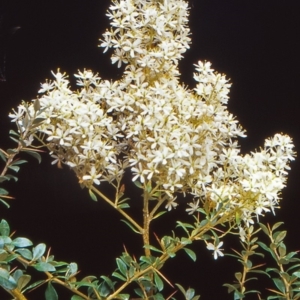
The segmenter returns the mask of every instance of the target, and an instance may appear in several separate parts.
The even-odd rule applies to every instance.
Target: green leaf
[[[270,248],[265,244],[261,242],[257,242],[258,245],[266,251],[271,253],[272,252]]]
[[[161,279],[157,273],[154,273],[154,279],[155,285],[159,291],[162,291],[164,286],[162,279]]]
[[[285,293],[285,288],[284,284],[282,280],[278,278],[272,278],[273,281],[276,286],[281,293]]]
[[[245,297],[244,294],[236,290],[234,292],[234,300],[239,300],[244,298]]]
[[[6,220],[2,219],[0,225],[0,234],[3,236],[9,236],[10,232],[10,228],[8,222]]]
[[[81,282],[76,282],[76,287],[80,287],[84,286],[85,287],[89,287],[96,288],[97,286],[97,281],[92,282],[84,281],[79,281]]]
[[[0,183],[6,181],[8,181],[10,178],[7,176],[0,176]],[[1,152],[0,151],[0,153],[1,153]]]
[[[19,179],[15,176],[10,174],[6,174],[5,178],[6,177],[7,177],[9,181],[11,179],[15,180],[16,183],[18,180]]]
[[[14,170],[12,171],[18,172],[20,169],[20,167],[12,165],[11,165],[9,166],[8,167],[8,168]]]
[[[195,252],[189,249],[185,248],[182,249],[189,255],[189,256],[195,263],[196,260],[196,256]]]
[[[238,282],[240,282],[242,277],[242,273],[240,272],[236,272],[235,274],[235,278],[236,278]]]
[[[30,281],[31,280],[31,276],[26,274],[23,275],[18,279],[17,283],[18,289],[22,290]]]
[[[12,275],[16,282],[17,282],[22,275],[23,275],[23,271],[19,269],[17,269]]]
[[[0,249],[3,249],[4,245],[8,246],[11,242],[11,241],[10,237],[6,236],[0,236]]]
[[[123,219],[120,221],[124,223],[134,232],[139,234],[143,234],[135,228],[132,224],[127,221]]]
[[[32,156],[37,159],[40,164],[41,162],[41,156],[38,152],[27,150],[21,150],[24,152]]]
[[[118,207],[119,209],[123,209],[130,208],[130,205],[127,203],[121,203],[123,204],[119,204]]]
[[[127,267],[125,263],[119,258],[117,258],[116,261],[118,268],[118,269],[121,273],[123,275],[127,277]]]
[[[185,296],[185,290],[179,283],[175,283],[175,284],[179,289],[184,296]]]
[[[118,294],[118,298],[124,300],[129,300],[130,299],[130,295],[128,294]]]
[[[83,300],[85,299],[77,295],[73,295],[71,298],[71,300]]]
[[[180,244],[187,245],[192,243],[192,241],[191,240],[185,237],[182,237],[180,241],[182,243]]]
[[[152,218],[155,219],[165,214],[166,213],[168,212],[166,211],[162,211],[158,213]]]
[[[269,235],[269,230],[268,229],[264,224],[260,223],[259,224],[260,227],[266,235]]]
[[[4,204],[7,208],[10,208],[10,206],[6,201],[1,198],[0,197],[0,202]]]
[[[152,258],[151,260],[151,257],[142,256],[140,257],[140,261],[141,261],[147,264],[148,265],[150,265],[154,262]]]
[[[6,196],[7,194],[8,196],[8,191],[3,188],[0,188],[0,195]]]
[[[37,281],[32,284],[25,289],[24,288],[23,293],[26,291],[34,288],[41,285],[47,281],[45,280],[40,280],[38,281]]]
[[[228,288],[228,293],[230,293],[234,291],[238,291],[238,288],[241,286],[238,284],[229,284],[226,283],[222,285]]]
[[[297,272],[295,272],[291,274],[297,277],[300,278],[300,271],[295,271]]]
[[[143,189],[143,185],[138,181],[134,181],[133,183],[139,188]]]
[[[36,260],[43,256],[43,253],[44,255],[46,249],[46,245],[43,243],[38,244],[36,247],[33,248],[33,259],[31,260]]]
[[[25,160],[17,160],[13,162],[13,165],[20,165],[23,164],[28,162]]]
[[[191,288],[190,288],[186,291],[186,292],[185,296],[187,300],[192,300],[193,296],[194,298],[195,290]]]
[[[10,254],[10,256],[9,254],[5,260],[7,263],[12,261],[16,259],[16,258],[20,256],[17,254]]]
[[[32,260],[32,252],[28,249],[17,249],[14,251],[20,254],[20,255],[26,259],[31,260]]]
[[[287,231],[282,231],[277,234],[279,235],[276,235],[275,242],[277,244],[281,242],[285,237],[287,233]]]
[[[19,140],[11,136],[9,138],[18,144],[19,142]]]
[[[114,290],[114,284],[111,279],[106,276],[102,276],[99,278],[102,278],[111,289]]]
[[[20,248],[31,246],[33,244],[29,239],[21,237],[17,238],[12,241],[12,244],[16,247]]]
[[[279,222],[275,223],[272,227],[272,231],[274,231],[280,226],[285,223],[283,222]]]
[[[56,291],[52,284],[50,283],[52,282],[49,282],[45,292],[45,299],[48,300],[58,300],[58,296]]]
[[[52,264],[45,262],[38,262],[40,263],[36,263],[34,266],[35,269],[42,272],[52,272],[56,271],[56,269]]]
[[[4,269],[0,269],[0,285],[4,288],[8,290],[11,290],[16,288],[17,286],[17,284],[15,280],[12,276],[9,275],[8,271]]]
[[[156,252],[162,253],[164,252],[159,249],[151,245],[145,245],[144,248],[149,249],[150,249]]]
[[[96,196],[94,192],[90,189],[89,190],[89,194],[92,200],[96,202],[98,201]]]
[[[68,266],[68,276],[70,277],[75,274],[78,270],[78,266],[77,263],[70,263]]]
[[[106,298],[109,294],[111,291],[105,281],[103,281],[103,283],[102,281],[97,289],[100,293],[100,296],[104,298]]]
[[[1,159],[5,162],[7,161],[7,155],[4,153],[6,152],[1,149],[0,150],[0,155]]]
[[[15,132],[14,130],[10,130],[9,133],[9,135],[14,135],[19,137],[20,136],[19,133]]]
[[[123,281],[127,281],[127,279],[123,276],[120,274],[116,272],[113,272],[112,276],[116,277],[117,278],[118,278]]]

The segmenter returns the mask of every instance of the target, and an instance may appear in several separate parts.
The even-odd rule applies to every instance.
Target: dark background
[[[193,64],[200,60],[212,61],[214,69],[230,77],[233,84],[230,95],[229,108],[247,131],[248,138],[240,140],[243,154],[260,147],[266,138],[278,132],[286,133],[293,137],[296,148],[299,152],[299,102],[300,34],[299,1],[255,0],[190,0],[192,44],[180,66],[183,82],[193,87]],[[74,88],[76,83],[72,76],[78,69],[89,68],[100,73],[103,79],[119,79],[123,71],[110,64],[110,53],[102,54],[102,49],[97,48],[98,39],[109,25],[105,12],[109,5],[110,0],[43,0],[2,0],[1,11],[3,18],[0,46],[2,53],[6,52],[6,81],[0,82],[0,147],[14,146],[8,140],[8,132],[13,126],[7,116],[11,109],[19,104],[21,100],[29,101],[35,98],[41,82],[51,77],[50,71],[59,68],[69,74]],[[59,169],[51,164],[46,153],[41,164],[29,158],[30,163],[20,169],[19,183],[6,185],[16,200],[12,200],[10,209],[0,206],[1,218],[8,220],[13,230],[17,230],[16,236],[26,236],[36,243],[45,242],[57,259],[70,262],[77,261],[82,276],[92,274],[98,276],[111,274],[115,268],[114,258],[122,253],[124,244],[129,252],[138,256],[142,255],[141,242],[120,220],[119,215],[104,203],[91,201],[86,190],[81,190],[74,175],[67,168]],[[234,272],[239,271],[234,261],[226,257],[215,261],[202,242],[192,248],[198,253],[197,263],[193,263],[186,255],[180,253],[166,264],[166,275],[172,282],[195,288],[201,299],[233,299],[221,285],[225,282],[232,282]],[[287,187],[284,191],[280,210],[276,210],[276,217],[268,216],[269,222],[283,221],[288,232],[287,245],[289,250],[300,250],[299,233],[299,200],[300,192],[299,188],[300,164],[298,159],[292,165]],[[157,220],[154,231],[158,234],[170,234],[176,220],[183,216],[183,205],[165,219]],[[131,204],[135,214],[141,210],[141,204],[132,200]],[[14,25],[22,27],[12,35],[7,34]],[[228,251],[234,242],[225,239],[224,247]],[[270,282],[259,281],[261,288],[272,287]],[[44,299],[37,291],[28,299]],[[69,294],[62,291],[60,299],[70,299]],[[0,294],[0,299],[10,299],[7,294]],[[132,199],[140,194],[131,192]],[[252,295],[247,299],[258,299]]]

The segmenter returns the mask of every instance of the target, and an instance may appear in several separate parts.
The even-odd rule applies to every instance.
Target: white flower
[[[97,173],[97,171],[95,167],[96,166],[92,166],[90,171],[89,172],[90,175],[85,175],[81,178],[84,180],[88,180],[88,181],[90,180],[94,182],[94,183],[98,185],[100,184],[100,180],[99,179],[102,175],[101,173]]]
[[[175,202],[176,198],[172,198],[172,199],[168,201],[168,202],[165,206],[165,208],[169,211],[173,209],[173,208],[175,209],[178,205],[179,204]]]
[[[199,201],[198,199],[196,203],[194,202],[189,203],[187,204],[191,207],[186,209],[186,210],[190,216],[192,214],[199,208]]]
[[[224,249],[220,249],[221,246],[222,248],[223,242],[219,242],[219,244],[217,245],[211,244],[213,243],[208,243],[207,245],[207,249],[210,250],[214,251],[213,254],[215,261],[218,257],[219,256],[224,256],[224,254],[220,251]]]
[[[23,105],[19,105],[18,107],[18,111],[16,112],[13,108],[13,113],[11,113],[10,112],[9,117],[12,118],[11,122],[16,122],[22,118],[23,118],[24,114],[26,111],[25,107]]]

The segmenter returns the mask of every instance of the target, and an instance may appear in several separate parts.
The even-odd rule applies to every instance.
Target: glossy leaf
[[[185,298],[186,296],[186,300],[192,300],[194,296],[195,292],[195,290],[191,288],[190,288],[186,291]]]
[[[8,166],[8,168],[16,172],[18,172],[20,169],[20,167],[12,165]]]
[[[85,299],[77,295],[73,295],[71,298],[71,300],[83,300]]]
[[[6,181],[8,181],[10,178],[7,176],[0,176],[0,183]],[[1,153],[1,152],[0,151],[0,153]]]
[[[277,228],[283,224],[285,223],[283,222],[279,222],[275,223],[272,227],[272,231],[276,230]]]
[[[7,194],[8,196],[8,191],[3,188],[0,188],[0,195],[6,196]]]
[[[78,271],[78,267],[77,263],[70,263],[68,266],[68,275],[69,277],[73,275]],[[64,265],[63,263],[62,265]]]
[[[0,150],[0,157],[5,163],[7,160],[7,155],[5,151],[1,149]]]
[[[52,264],[45,262],[40,262],[36,264],[35,263],[34,267],[36,270],[44,272],[52,272],[56,271],[56,269]]]
[[[16,247],[20,248],[31,246],[33,244],[29,239],[21,237],[17,238],[12,241],[12,244]]]
[[[154,273],[154,279],[155,285],[159,291],[162,291],[164,286],[162,279],[161,279],[157,273]]]
[[[0,271],[0,286],[1,286],[6,289],[9,290],[15,289],[17,286],[17,284],[13,277],[9,275],[9,274],[6,270],[2,269]]]
[[[17,160],[13,162],[13,165],[20,165],[23,164],[28,162],[25,160]]]
[[[127,225],[132,231],[136,233],[141,234],[141,232],[136,229],[132,224],[127,221],[122,219],[121,221]]]
[[[127,203],[121,203],[123,204],[119,204],[118,207],[119,209],[123,209],[130,208],[130,205]]]
[[[195,252],[190,249],[184,248],[183,249],[189,256],[193,261],[196,261],[197,257],[196,259],[196,255]]]
[[[282,280],[278,278],[274,278],[272,279],[274,283],[278,289],[281,293],[285,293],[285,288],[284,284]]]
[[[23,271],[19,269],[15,270],[15,271],[12,275],[16,282],[17,282],[22,275],[23,275]]]
[[[33,283],[25,289],[22,291],[24,292],[28,290],[34,289],[35,288],[41,285],[47,281],[45,280],[41,280],[37,281]]]
[[[119,258],[117,258],[116,261],[118,268],[119,272],[120,271],[122,275],[127,276],[127,267],[125,263]]]
[[[120,279],[120,280],[125,281],[127,280],[125,277],[120,274],[116,272],[113,272],[112,275],[113,276]]]
[[[287,233],[287,231],[282,231],[280,232],[276,235],[275,242],[277,244],[281,242],[285,237]]]
[[[52,284],[50,283],[52,282],[49,282],[45,292],[45,299],[48,300],[58,300],[58,296],[56,291]]]
[[[7,208],[10,208],[10,206],[6,201],[1,198],[0,197],[0,202],[4,204]]]
[[[101,297],[105,298],[106,297],[110,294],[111,290],[108,285],[107,285],[105,281],[103,281],[103,283],[102,281],[97,289],[99,292]]]
[[[266,235],[269,235],[269,230],[268,229],[264,224],[260,223],[259,224],[260,227]]]
[[[26,259],[31,260],[32,260],[33,256],[32,257],[32,252],[28,249],[17,249],[14,251],[20,254],[20,255]]]
[[[46,249],[46,245],[43,243],[38,244],[36,247],[33,248],[33,260],[36,260],[43,256],[43,253],[44,255]]]
[[[135,185],[136,186],[139,188],[143,189],[143,185],[138,181],[136,181],[133,182]]]
[[[10,228],[8,222],[6,220],[2,219],[0,225],[0,234],[3,236],[9,236],[10,232]]]
[[[31,280],[31,276],[27,274],[25,274],[21,276],[17,282],[18,289],[22,290],[30,281]]]
[[[114,284],[111,279],[106,276],[102,276],[99,278],[102,278],[113,291],[114,288]]]
[[[151,245],[145,245],[144,248],[149,249],[156,252],[162,253],[164,252],[159,249]]]
[[[98,201],[96,196],[94,192],[90,189],[89,190],[89,194],[92,200],[96,202]]]
[[[24,150],[22,151],[32,156],[37,159],[40,164],[41,162],[41,155],[37,152],[28,150]]]
[[[153,220],[165,214],[166,213],[168,212],[166,211],[162,211],[158,213],[153,217]]]

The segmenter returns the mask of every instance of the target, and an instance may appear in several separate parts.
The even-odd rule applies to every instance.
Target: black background
[[[180,66],[183,82],[193,87],[193,64],[200,60],[207,60],[213,62],[213,68],[227,75],[233,83],[230,95],[229,108],[247,131],[248,138],[240,140],[243,154],[260,147],[266,138],[278,132],[286,133],[293,137],[296,148],[299,152],[299,135],[300,25],[298,1],[256,0],[190,0],[192,44]],[[102,54],[102,49],[97,48],[98,40],[109,25],[105,12],[109,5],[110,0],[51,0],[9,0],[2,2],[1,11],[4,17],[2,28],[4,33],[14,26],[22,27],[13,35],[1,37],[0,46],[3,50],[6,44],[6,82],[0,82],[0,147],[14,146],[8,139],[8,131],[12,126],[7,114],[23,100],[29,101],[35,98],[41,82],[51,77],[50,71],[59,68],[69,74],[74,88],[75,79],[71,76],[79,69],[88,68],[98,72],[103,79],[119,79],[123,71],[110,64],[110,53]],[[18,183],[5,185],[16,199],[12,201],[10,209],[0,206],[1,218],[8,220],[13,230],[17,230],[16,236],[26,236],[36,243],[44,242],[50,247],[57,260],[76,261],[81,271],[81,276],[92,274],[98,276],[111,274],[115,267],[114,258],[122,253],[124,244],[129,252],[138,256],[142,254],[140,239],[119,221],[119,215],[104,203],[91,201],[86,190],[81,190],[74,175],[67,168],[61,169],[51,165],[46,153],[41,164],[29,158],[30,162],[20,170]],[[172,282],[195,288],[201,299],[233,299],[221,285],[225,282],[232,282],[234,272],[238,271],[233,260],[225,257],[214,262],[211,252],[206,251],[204,243],[193,246],[198,255],[197,263],[193,263],[186,255],[180,253],[166,264],[166,275]],[[297,159],[292,165],[287,187],[284,191],[280,210],[276,210],[276,217],[268,216],[269,222],[283,221],[288,232],[287,245],[290,250],[300,249],[299,234],[299,208],[300,194],[299,187],[300,165]],[[170,234],[176,220],[183,214],[183,206],[159,221],[153,226],[157,235]],[[33,292],[29,299],[43,299],[43,286],[39,292]],[[135,214],[139,213],[142,205],[133,199],[131,203]],[[62,291],[60,299],[70,299],[69,294]],[[225,249],[229,250],[232,245],[230,240],[225,240]],[[272,285],[259,281],[263,289]],[[0,294],[0,299],[9,299],[8,294]],[[129,180],[126,190],[132,191]],[[140,196],[131,192],[131,198]],[[248,299],[258,299],[255,295]]]

